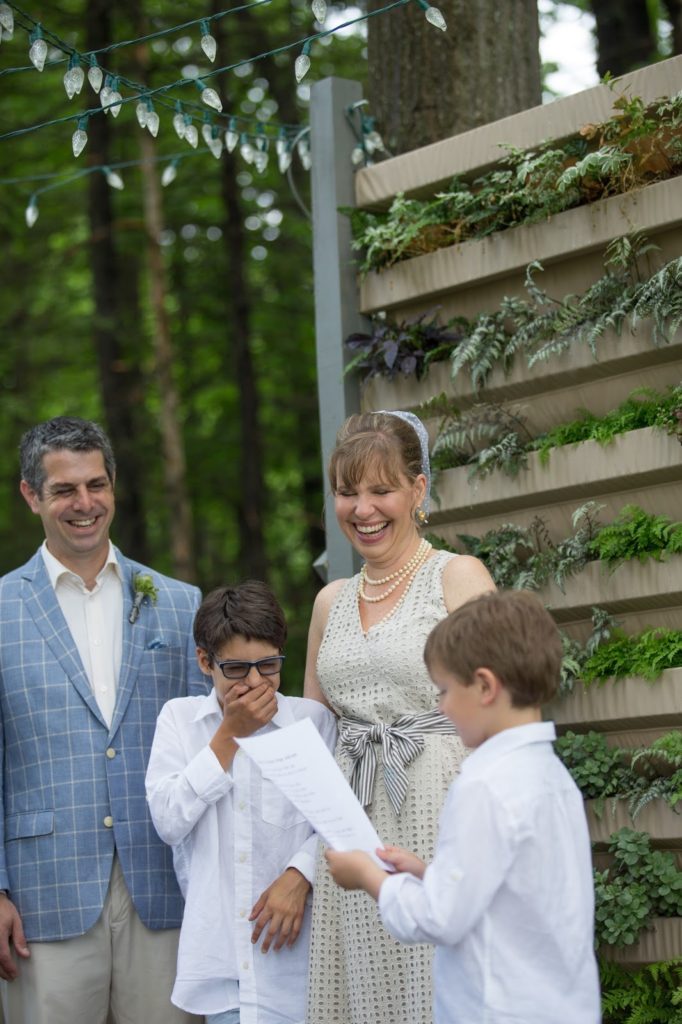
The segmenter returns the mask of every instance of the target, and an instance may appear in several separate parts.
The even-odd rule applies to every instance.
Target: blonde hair
[[[438,666],[457,677],[460,682],[469,686],[477,669],[486,667],[495,674],[510,694],[512,706],[517,708],[541,706],[554,696],[558,688],[563,651],[559,631],[551,616],[536,596],[526,591],[502,591],[485,594],[467,602],[438,623],[427,638],[424,655],[427,668]]]
[[[332,492],[336,493],[340,487],[355,487],[369,471],[376,471],[381,479],[394,486],[398,486],[402,475],[411,483],[422,473],[422,449],[416,430],[407,422],[393,414],[380,412],[351,415],[337,433],[336,443],[330,459],[328,473]]]

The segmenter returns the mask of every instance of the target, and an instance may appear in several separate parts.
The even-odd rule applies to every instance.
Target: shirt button
[[[101,646],[101,640],[99,639],[94,639],[92,643],[96,646]]]
[[[106,753],[106,757],[110,759],[111,759],[115,758],[116,754],[116,750],[115,749],[110,747],[111,748],[107,748]]]
[[[240,863],[244,863],[246,861],[247,857],[246,853],[241,853],[239,857],[239,861]]]
[[[248,970],[249,968],[249,963],[245,961],[244,963],[243,961],[242,968],[244,970]]]
[[[243,918],[246,916],[246,912],[243,908],[239,913],[240,917]]]
[[[108,828],[112,828],[114,823],[113,818],[112,816],[108,815],[104,817],[103,822],[104,826]]]
[[[107,693],[108,691],[108,687],[106,686],[101,686],[100,688],[100,692],[103,693]]]
[[[240,801],[238,805],[238,809],[240,810],[244,810],[246,805],[244,801]]]

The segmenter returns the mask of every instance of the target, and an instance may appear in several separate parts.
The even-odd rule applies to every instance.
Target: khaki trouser
[[[174,983],[179,930],[151,931],[142,924],[132,904],[119,863],[115,857],[110,885],[100,919],[86,934],[72,939],[47,943],[29,943],[31,958],[19,960],[20,977],[12,982],[2,982],[2,1001],[6,1024],[199,1024],[203,1019],[183,1012],[170,1004],[170,994]]]

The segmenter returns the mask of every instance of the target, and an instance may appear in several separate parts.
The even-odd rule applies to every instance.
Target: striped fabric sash
[[[371,802],[378,759],[373,745],[381,743],[384,781],[388,796],[397,816],[400,812],[408,789],[407,766],[424,751],[425,744],[423,733],[456,734],[455,726],[438,711],[434,710],[417,715],[405,715],[398,718],[390,725],[383,723],[371,723],[344,717],[339,724],[339,734],[340,744],[354,762],[350,784],[364,808]]]

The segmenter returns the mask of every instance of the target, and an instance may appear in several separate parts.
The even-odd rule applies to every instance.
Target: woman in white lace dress
[[[495,587],[486,569],[478,559],[435,551],[418,533],[425,522],[429,497],[428,439],[422,423],[410,413],[380,413],[353,415],[340,430],[330,464],[330,478],[339,525],[365,562],[358,576],[329,583],[316,598],[310,629],[304,695],[325,702],[339,717],[339,740],[335,758],[360,798],[383,842],[414,850],[425,860],[431,859],[442,801],[465,752],[450,723],[437,712],[437,695],[424,666],[422,653],[426,637],[438,620],[470,598]],[[364,893],[344,891],[335,887],[320,856],[314,896],[307,1024],[431,1024],[431,948],[399,945],[383,930],[374,904]]]

